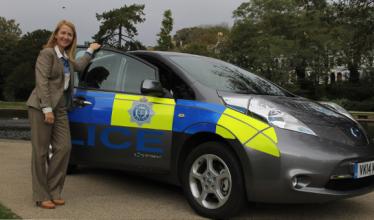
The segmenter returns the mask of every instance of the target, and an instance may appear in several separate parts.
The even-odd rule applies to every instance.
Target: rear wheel
[[[196,212],[203,216],[211,218],[227,218],[237,213],[241,208],[245,201],[245,194],[240,166],[234,154],[224,144],[217,142],[206,142],[196,147],[188,156],[184,164],[182,175],[183,187],[189,203]]]

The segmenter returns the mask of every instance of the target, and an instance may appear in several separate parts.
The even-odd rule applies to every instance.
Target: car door
[[[139,59],[114,50],[100,50],[83,74],[75,91],[74,96],[77,105],[69,115],[73,148],[71,158],[72,163],[84,163],[108,166],[124,169],[159,169],[164,170],[168,168],[170,157],[171,134],[174,112],[175,100],[168,98],[145,96],[140,93],[141,82],[146,79],[154,80],[158,79],[157,68]]]

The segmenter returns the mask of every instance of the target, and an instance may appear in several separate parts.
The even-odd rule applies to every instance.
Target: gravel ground
[[[0,202],[22,218],[31,219],[167,219],[202,219],[189,206],[183,194],[181,189],[170,185],[135,176],[125,172],[84,167],[78,170],[76,174],[67,176],[63,196],[67,202],[65,206],[59,207],[54,210],[46,210],[38,208],[33,204],[32,200],[30,166],[31,145],[29,141],[9,140],[0,140],[0,160],[3,164],[0,168]],[[337,219],[341,220],[364,219],[374,219],[374,192],[363,196],[322,204],[301,204],[297,205],[277,204],[261,204],[249,203],[235,219],[302,219],[313,219],[324,220]]]
[[[189,206],[183,195],[182,190],[176,187],[135,176],[124,172],[101,169],[83,168],[79,169],[77,174],[67,176],[64,188],[63,197],[66,201],[66,205],[52,210],[37,208],[32,201],[31,176],[30,168],[31,162],[31,145],[29,141],[11,140],[0,140],[0,160],[4,165],[0,166],[0,202],[22,218],[29,219],[201,219]]]

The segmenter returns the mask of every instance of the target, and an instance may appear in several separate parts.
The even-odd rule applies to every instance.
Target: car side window
[[[141,85],[142,81],[147,79],[152,80],[156,80],[157,78],[157,74],[156,69],[146,64],[131,57],[127,57],[127,60],[124,71],[124,90],[128,93],[141,94]]]
[[[194,92],[190,86],[182,79],[167,66],[155,58],[150,56],[141,55],[137,55],[139,56],[143,59],[148,61],[149,62],[153,65],[157,67],[159,71],[158,76],[159,74],[159,80],[164,88],[176,99],[178,99],[195,100],[195,96]]]
[[[90,89],[109,91],[113,91],[124,92],[124,89],[122,83],[123,74],[122,74],[127,62],[127,56],[114,52],[102,50],[96,53],[95,57],[88,66],[85,71],[83,75],[81,80],[78,85],[85,88]]]
[[[176,74],[172,74],[169,79],[168,83],[171,84],[171,91],[173,92],[173,96],[177,99],[184,99],[191,100],[195,100],[195,95],[193,91],[190,86],[186,83],[178,76]]]

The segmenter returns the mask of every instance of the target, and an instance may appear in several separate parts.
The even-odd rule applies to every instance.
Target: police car
[[[153,176],[182,187],[190,205],[200,215],[213,218],[224,218],[234,215],[247,201],[281,203],[323,202],[370,193],[374,186],[374,146],[367,134],[348,112],[336,105],[329,103],[318,103],[296,96],[258,76],[228,63],[207,57],[171,52],[141,51],[127,52],[102,48],[77,81],[74,96],[75,108],[69,114],[72,141],[73,145],[69,169],[81,164],[133,171]],[[84,53],[84,48],[80,48],[77,57]]]

